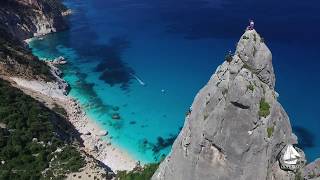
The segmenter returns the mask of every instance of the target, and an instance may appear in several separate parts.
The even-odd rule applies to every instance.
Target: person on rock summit
[[[254,28],[254,21],[253,20],[249,20],[249,27],[248,25],[247,30],[253,30]]]

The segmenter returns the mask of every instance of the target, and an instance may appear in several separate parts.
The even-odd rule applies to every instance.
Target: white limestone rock
[[[274,90],[275,84],[275,77],[272,64],[272,56],[270,51],[256,31],[246,31],[238,43],[236,52],[231,62],[225,62],[219,66],[215,73],[196,96],[192,106],[192,112],[187,118],[183,128],[173,145],[172,150],[165,160],[161,163],[157,171],[153,176],[152,180],[228,180],[232,179],[243,180],[255,180],[260,179],[275,180],[290,179],[294,178],[294,173],[290,171],[284,171],[279,166],[278,156],[282,149],[288,144],[297,144],[297,138],[293,134],[289,119],[286,113],[277,99],[277,94]],[[260,112],[260,102],[268,103],[270,107],[268,112],[264,113]]]

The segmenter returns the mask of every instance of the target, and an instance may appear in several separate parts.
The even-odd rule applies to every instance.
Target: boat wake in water
[[[137,76],[132,73],[129,74],[136,79],[142,86],[145,86],[147,84],[144,82]]]

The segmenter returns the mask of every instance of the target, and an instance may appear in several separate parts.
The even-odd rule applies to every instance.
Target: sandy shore
[[[48,65],[52,68],[53,74],[58,78],[57,82],[48,82],[33,80],[27,80],[19,78],[11,77],[10,79],[15,82],[15,86],[19,88],[28,94],[42,102],[46,104],[50,109],[56,104],[62,106],[66,110],[68,115],[68,119],[81,134],[81,138],[83,139],[84,149],[87,153],[91,155],[109,167],[115,172],[121,170],[131,170],[137,165],[137,161],[133,159],[130,155],[123,150],[119,148],[112,145],[104,136],[108,137],[107,136],[108,132],[102,129],[93,121],[88,118],[78,102],[72,98],[66,95],[66,89],[67,85],[57,74],[58,69],[51,64]]]

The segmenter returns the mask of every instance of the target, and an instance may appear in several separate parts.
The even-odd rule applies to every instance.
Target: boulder
[[[99,136],[105,136],[109,133],[107,131],[103,130],[100,131],[96,134]]]
[[[116,120],[120,120],[121,118],[119,113],[115,113],[112,115],[112,119]]]
[[[92,133],[87,130],[86,130],[81,134],[86,135],[92,135],[90,134]]]

